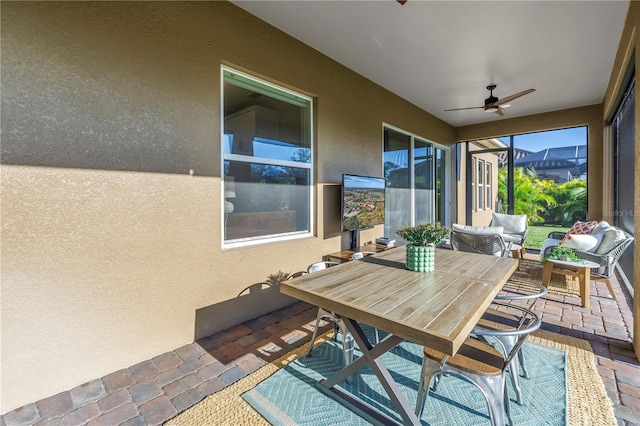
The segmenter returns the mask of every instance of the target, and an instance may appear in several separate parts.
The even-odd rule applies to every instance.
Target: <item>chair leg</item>
[[[339,325],[337,323],[337,319],[334,315],[327,311],[321,308],[318,308],[318,313],[316,319],[315,325],[311,340],[310,339],[310,344],[308,352],[308,356],[311,356],[313,350],[315,341],[319,327],[319,323],[322,318],[326,318],[333,322],[334,331],[333,340],[337,342],[337,337],[339,329]]]
[[[517,403],[520,405],[523,405],[523,400],[522,391],[520,383],[520,369],[519,360],[513,359],[509,365],[509,373],[511,380],[513,386],[515,390]]]
[[[526,378],[524,379],[529,379],[530,377],[526,365],[524,355],[524,353],[521,349],[517,354],[522,373],[522,377]]]
[[[487,401],[492,426],[501,426],[505,425],[505,412],[510,409],[505,406],[508,400],[506,386],[505,382],[501,376],[486,376],[484,377],[476,376],[472,382],[481,389]]]
[[[508,390],[506,385],[504,385],[504,392],[503,396],[504,400],[504,409],[507,417],[509,421],[509,426],[514,426],[515,424],[513,420],[510,406],[510,402],[508,394]]]
[[[610,279],[606,278],[599,278],[596,280],[601,280],[605,282],[607,286],[611,296],[614,301],[617,301],[617,298],[614,292],[613,288],[611,284]]]
[[[424,410],[424,407],[431,383],[432,379],[436,379],[440,376],[438,373],[442,372],[438,362],[425,357],[423,357],[422,371],[417,395],[415,412],[417,417],[420,418]]]
[[[508,406],[507,388],[503,376],[477,376],[471,377],[464,374],[464,377],[479,388],[485,397],[487,404],[492,426],[505,426],[505,415],[511,410]],[[423,360],[422,372],[418,389],[415,412],[419,419],[422,416],[431,381],[436,376],[450,372],[457,374],[444,366],[444,369],[440,367],[438,362],[425,357]],[[514,423],[510,421],[511,426]]]

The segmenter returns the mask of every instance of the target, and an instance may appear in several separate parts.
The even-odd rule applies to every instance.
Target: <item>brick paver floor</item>
[[[159,425],[206,397],[222,389],[308,341],[311,335],[317,309],[303,302],[299,302],[166,353],[40,401],[29,404],[0,417],[0,426],[29,425]],[[598,370],[613,404],[619,425],[640,425],[640,364],[636,358],[631,343],[632,328],[631,297],[615,280],[613,285],[618,301],[611,300],[606,285],[591,283],[591,308],[582,308],[578,297],[549,295],[538,301],[535,310],[541,314],[544,329],[586,340],[590,343],[596,356]]]

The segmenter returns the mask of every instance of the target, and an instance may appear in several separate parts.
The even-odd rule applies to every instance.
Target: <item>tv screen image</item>
[[[343,231],[351,231],[359,229],[367,228],[384,223],[385,205],[385,180],[382,178],[344,174],[342,186],[342,225]]]

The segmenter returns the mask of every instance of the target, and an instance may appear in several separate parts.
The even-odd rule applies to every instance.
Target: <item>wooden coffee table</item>
[[[557,260],[548,259],[544,264],[542,275],[542,283],[546,288],[549,285],[551,274],[558,274],[567,276],[578,277],[579,281],[581,302],[583,307],[589,307],[590,293],[590,284],[591,278],[590,269],[600,267],[597,263],[589,261],[578,262]]]

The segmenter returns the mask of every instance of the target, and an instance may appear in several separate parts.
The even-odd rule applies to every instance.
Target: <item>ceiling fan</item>
[[[453,111],[473,109],[479,109],[481,108],[485,110],[485,112],[494,112],[503,117],[506,113],[504,109],[510,106],[507,102],[514,100],[520,97],[535,91],[535,89],[528,89],[524,91],[500,99],[494,96],[493,95],[493,91],[497,86],[494,84],[486,87],[490,92],[490,97],[485,100],[483,106],[461,108],[449,109],[444,110],[447,111]]]

